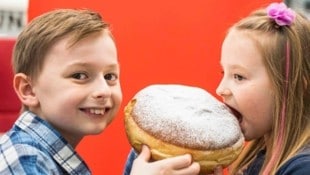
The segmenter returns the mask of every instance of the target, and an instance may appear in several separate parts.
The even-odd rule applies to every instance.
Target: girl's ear
[[[23,73],[16,73],[14,77],[14,81],[13,83],[14,89],[17,95],[21,101],[23,105],[30,107],[34,107],[38,105],[39,103],[35,93],[34,93],[32,85],[31,80],[28,76]]]

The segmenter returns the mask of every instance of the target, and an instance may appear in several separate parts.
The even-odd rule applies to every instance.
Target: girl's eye
[[[72,78],[80,80],[83,80],[87,78],[88,76],[84,73],[76,73],[72,75]]]
[[[240,75],[236,74],[232,75],[235,77],[233,78],[237,80],[240,81],[244,80],[244,77]]]
[[[116,74],[110,73],[105,75],[104,74],[104,78],[109,81],[113,81],[117,79],[118,78]]]

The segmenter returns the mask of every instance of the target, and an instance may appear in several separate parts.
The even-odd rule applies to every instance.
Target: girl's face
[[[122,100],[122,96],[119,79],[119,67],[116,48],[114,43],[110,36],[105,32],[93,34],[80,41],[72,47],[68,48],[68,44],[69,38],[65,38],[56,43],[48,52],[44,64],[43,68],[37,80],[32,84],[32,90],[39,103],[35,106],[30,107],[31,112],[32,111],[47,121],[53,126],[74,146],[81,140],[83,136],[91,134],[97,134],[101,132],[108,126],[115,116],[120,106]]]
[[[221,63],[223,70],[223,77],[216,91],[218,95],[222,97],[224,102],[235,111],[236,116],[239,120],[240,126],[247,141],[269,135],[272,125],[272,115],[275,99],[274,101],[272,90],[271,83],[264,64],[262,56],[255,43],[248,33],[242,33],[241,31],[231,30],[230,32],[223,42],[221,56]]]

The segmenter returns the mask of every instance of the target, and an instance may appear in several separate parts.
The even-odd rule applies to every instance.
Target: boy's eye
[[[83,80],[87,78],[87,75],[84,73],[76,73],[71,76],[75,79]]]
[[[244,79],[244,77],[240,75],[236,74],[232,75],[234,76],[234,79],[236,79],[240,81]]]
[[[104,77],[106,80],[113,81],[117,79],[117,75],[110,73],[105,75],[104,76]]]

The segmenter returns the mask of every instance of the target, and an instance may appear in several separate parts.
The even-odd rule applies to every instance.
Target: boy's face
[[[72,47],[68,48],[68,38],[65,38],[55,44],[49,51],[46,57],[43,68],[38,78],[32,86],[33,90],[38,101],[38,105],[29,109],[51,124],[74,146],[78,143],[83,136],[91,134],[97,134],[103,131],[114,118],[120,106],[122,100],[122,96],[119,78],[120,71],[117,57],[117,53],[115,45],[108,33],[96,33],[80,41]]]
[[[241,128],[246,140],[250,140],[260,138],[269,135],[272,125],[272,113],[275,101],[273,97],[271,82],[268,75],[261,53],[257,48],[252,38],[240,31],[232,30],[225,39],[222,47],[221,64],[224,72],[222,80],[217,89],[217,94],[220,95],[225,103],[239,112],[238,118],[240,123]]]

